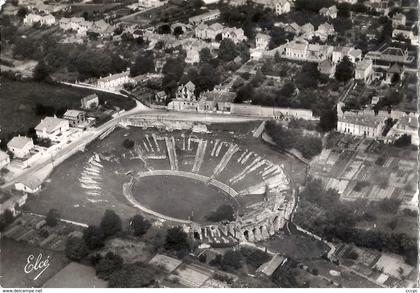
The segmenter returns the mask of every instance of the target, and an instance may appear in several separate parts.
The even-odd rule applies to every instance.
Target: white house
[[[395,38],[399,36],[402,36],[407,39],[412,40],[414,39],[414,34],[410,27],[398,27],[396,28],[394,28],[392,32],[392,37]]]
[[[52,140],[53,141],[62,141],[62,139],[66,137],[66,133],[69,129],[69,121],[64,119],[62,119],[55,117],[45,117],[35,128],[36,134],[39,138],[43,138]]]
[[[16,194],[12,193],[12,196],[1,204],[0,207],[0,215],[4,214],[7,211],[5,210],[10,210],[8,211],[12,212],[13,216],[16,216],[16,208],[19,207],[23,206],[26,202],[27,198],[27,194]]]
[[[393,27],[404,26],[406,25],[406,16],[404,14],[400,13],[396,13],[392,18],[392,25]]]
[[[239,43],[246,40],[247,38],[244,34],[244,32],[242,28],[238,28],[234,27],[234,28],[227,27],[223,29],[222,34],[222,39],[228,38],[232,40],[235,43]]]
[[[168,1],[154,0],[139,0],[138,3],[139,6],[146,8],[155,8],[163,5]]]
[[[258,33],[255,38],[256,49],[264,50],[268,48],[271,38],[269,35],[261,33]]]
[[[332,36],[336,34],[335,30],[333,25],[326,22],[318,26],[318,28],[314,33],[314,35],[319,37],[322,42],[323,40],[323,42],[327,40],[328,36]]]
[[[418,113],[413,114],[411,113],[409,114],[404,116],[398,119],[398,120],[392,128],[388,134],[389,137],[396,139],[405,134],[411,136],[411,143],[418,146],[419,144],[418,125]]]
[[[24,24],[27,25],[32,25],[35,23],[40,23],[41,25],[50,26],[54,24],[56,20],[54,16],[50,14],[40,15],[30,13],[26,15],[23,21]]]
[[[16,158],[23,158],[29,155],[30,151],[34,146],[32,138],[31,138],[24,136],[19,136],[21,135],[14,137],[8,142],[7,147],[9,151],[13,153]]]
[[[368,59],[364,59],[356,63],[355,74],[355,79],[364,81],[365,83],[369,83],[372,79],[374,71],[373,70],[373,64],[372,60]]]
[[[338,0],[335,2],[340,3],[345,3],[352,4],[352,5],[357,3],[359,1],[357,0]]]
[[[6,167],[10,162],[10,159],[8,154],[0,150],[0,168]]]
[[[277,15],[281,15],[290,12],[290,2],[286,0],[278,0],[278,1],[275,6],[275,12]]]
[[[336,63],[340,62],[343,58],[343,57],[347,56],[352,63],[356,63],[358,61],[362,59],[362,51],[359,49],[355,49],[351,47],[344,47],[338,46],[340,47],[335,47],[332,54],[332,60],[335,64]]]
[[[109,74],[109,76],[101,78],[97,81],[97,86],[100,88],[107,90],[115,90],[122,87],[125,83],[129,83],[134,81],[133,80],[130,76],[130,72],[131,71],[127,70],[125,71],[120,73],[114,74]]]
[[[199,24],[200,23],[209,21],[214,20],[220,17],[221,12],[217,9],[213,10],[210,10],[207,12],[200,15],[194,16],[189,18],[189,23],[195,25]]]
[[[82,98],[81,101],[81,108],[84,109],[90,109],[98,106],[99,104],[99,98],[97,94],[92,94]]]
[[[41,185],[42,183],[40,179],[39,179],[35,176],[29,176],[15,183],[14,187],[17,190],[32,194],[37,192],[41,190]]]
[[[61,18],[59,21],[59,26],[62,30],[67,31],[71,31],[69,30],[75,31],[77,35],[81,36],[85,36],[86,35],[88,30],[92,27],[93,23],[89,21],[86,21],[84,18],[80,17],[74,17],[70,18]]]
[[[363,111],[353,112],[349,111],[343,113],[341,109],[342,105],[340,102],[337,106],[337,114],[338,118],[337,125],[337,131],[341,133],[354,135],[357,136],[364,136],[372,138],[381,137],[385,121],[387,117],[383,115],[377,115],[372,111]]]
[[[200,23],[195,29],[195,36],[200,39],[207,39],[214,40],[218,34],[222,34],[224,28],[223,27],[220,23],[213,23],[213,24],[209,26],[204,23]]]
[[[180,111],[196,111],[197,109],[198,104],[197,99],[195,93],[195,84],[190,81],[184,85],[180,85],[177,90],[176,94],[176,98],[173,100],[168,104],[168,108],[169,110]]]
[[[333,6],[326,8],[325,7],[320,9],[319,13],[320,15],[328,18],[333,19],[337,18],[337,15],[338,11],[336,6],[334,4]]]

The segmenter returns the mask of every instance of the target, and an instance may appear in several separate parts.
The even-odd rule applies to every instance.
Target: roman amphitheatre
[[[77,154],[55,168],[37,199],[28,203],[31,211],[43,213],[52,207],[58,207],[64,218],[89,224],[97,221],[105,209],[112,209],[127,219],[139,212],[158,223],[183,226],[198,242],[212,244],[235,244],[241,241],[255,242],[267,239],[278,231],[286,226],[291,217],[296,204],[294,183],[304,174],[295,159],[280,153],[252,135],[261,122],[233,125],[199,125],[195,123],[167,121],[163,122],[138,119],[129,119],[88,146],[85,151]],[[209,215],[222,206],[228,206],[234,210],[234,220],[209,221]],[[131,147],[124,146],[124,141],[135,142]]]

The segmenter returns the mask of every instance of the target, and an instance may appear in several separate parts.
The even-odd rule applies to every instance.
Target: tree
[[[209,48],[208,47],[204,47],[204,48],[200,50],[199,54],[200,58],[200,63],[209,63],[213,58]]]
[[[127,140],[126,138],[123,142],[123,146],[127,149],[132,149],[134,147],[135,143],[133,140],[127,138]]]
[[[296,75],[296,80],[295,82],[298,88],[301,89],[312,88],[316,88],[320,77],[320,73],[318,69],[316,64],[310,63],[305,63],[302,67],[300,72]]]
[[[157,32],[159,34],[169,34],[171,33],[171,29],[169,25],[167,24],[163,24],[158,27]]]
[[[104,280],[108,280],[110,275],[115,272],[121,269],[123,264],[123,260],[120,256],[115,254],[111,252],[108,252],[105,256],[99,260],[95,266],[96,273],[98,277]]]
[[[200,66],[197,78],[197,80],[192,82],[196,83],[197,89],[200,92],[204,90],[210,90],[214,88],[214,86],[220,83],[220,77],[218,73],[214,67],[210,64],[208,63],[204,63],[200,65]]]
[[[233,269],[237,270],[241,268],[242,266],[241,262],[243,257],[242,258],[242,254],[238,251],[233,250],[229,250],[225,252],[222,259],[221,264],[223,270],[228,270]]]
[[[148,73],[150,72],[154,72],[155,68],[154,56],[152,51],[147,51],[143,53],[138,55],[135,60],[135,63],[131,66],[130,70],[130,74],[131,76],[135,76]]]
[[[50,226],[52,227],[57,225],[58,221],[59,214],[58,211],[54,209],[50,209],[47,214],[45,219],[46,221],[46,225]]]
[[[218,58],[223,61],[227,62],[232,61],[235,57],[239,55],[235,44],[232,40],[228,38],[224,38],[221,42],[219,47]]]
[[[346,55],[337,65],[336,67],[335,78],[339,81],[346,82],[353,77],[354,73],[354,68],[353,64]]]
[[[155,282],[155,278],[160,272],[153,267],[143,263],[139,262],[138,263],[128,264],[123,265],[121,269],[116,271],[109,276],[109,287],[114,288],[137,288],[148,287],[152,286]]]
[[[177,226],[172,228],[168,229],[166,237],[166,241],[164,246],[166,250],[184,251],[189,249],[188,238],[187,234],[183,231],[181,227]]]
[[[92,250],[99,248],[101,248],[104,244],[105,240],[105,236],[101,227],[93,226],[89,225],[83,232],[83,238],[88,248]]]
[[[178,37],[178,36],[183,34],[183,30],[181,26],[178,26],[174,28],[173,34],[177,37]]]
[[[36,81],[42,81],[46,80],[49,76],[49,67],[44,63],[46,62],[40,61],[36,66],[33,73],[33,79]]]
[[[122,230],[122,223],[120,217],[112,210],[106,210],[104,215],[101,221],[100,226],[102,229],[105,236],[106,237],[111,236]]]
[[[4,212],[3,217],[6,225],[12,223],[14,220],[14,216],[12,211],[8,209],[7,208]]]
[[[23,6],[19,8],[16,15],[20,18],[22,19],[25,18],[25,17],[28,13],[28,8]]]
[[[151,226],[150,222],[148,220],[144,219],[144,217],[140,215],[136,215],[130,219],[130,225],[133,230],[134,235],[139,237],[145,234]]]
[[[85,242],[82,238],[76,237],[71,237],[67,239],[65,247],[65,253],[66,255],[70,260],[79,261],[81,260],[88,255],[89,251],[89,250]]]
[[[336,128],[337,120],[337,113],[335,109],[331,110],[326,110],[322,112],[320,118],[319,125],[322,130],[326,132],[332,130]]]
[[[193,8],[196,9],[200,9],[204,4],[205,3],[201,0],[193,0],[192,3]]]
[[[400,147],[405,147],[410,145],[411,143],[411,136],[407,134],[404,134],[398,138],[394,143],[395,146]]]

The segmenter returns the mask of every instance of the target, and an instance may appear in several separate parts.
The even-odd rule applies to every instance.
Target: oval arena
[[[173,225],[182,225],[198,242],[216,245],[234,245],[241,241],[253,242],[267,239],[285,226],[292,214],[295,204],[295,197],[291,180],[284,167],[282,159],[277,155],[269,156],[260,154],[258,149],[254,150],[252,144],[244,143],[254,138],[256,144],[263,144],[249,134],[222,131],[214,131],[198,133],[192,131],[192,124],[167,127],[130,121],[125,121],[122,127],[117,128],[89,146],[85,152],[65,162],[54,171],[43,193],[66,193],[66,200],[72,200],[72,209],[77,210],[86,209],[90,211],[110,208],[127,217],[139,212],[153,219]],[[234,221],[224,220],[217,222],[206,219],[209,215],[222,205],[230,205],[234,211]],[[67,180],[77,180],[79,184],[76,190],[62,190],[63,186],[59,181],[63,177]],[[69,173],[65,171],[67,163],[80,172]],[[123,146],[125,141],[135,142],[129,147]],[[48,199],[54,201],[56,197]]]

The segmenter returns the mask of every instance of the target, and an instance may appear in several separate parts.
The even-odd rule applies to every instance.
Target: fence
[[[304,109],[285,108],[271,107],[261,106],[257,105],[241,104],[231,104],[231,114],[250,116],[263,117],[275,119],[281,119],[284,117],[297,118],[301,118],[307,120],[317,120],[319,119],[313,116],[312,110]]]

